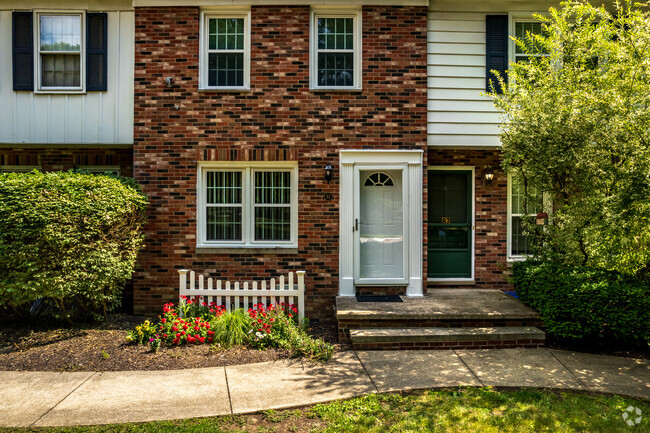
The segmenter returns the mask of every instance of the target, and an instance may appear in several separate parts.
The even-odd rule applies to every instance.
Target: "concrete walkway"
[[[543,349],[495,349],[489,350],[410,351],[375,351],[338,353],[332,362],[324,364],[295,361],[284,361],[226,367],[165,371],[104,372],[100,373],[0,372],[0,427],[82,425],[151,421],[248,413],[262,410],[302,406],[377,392],[463,386],[537,387],[613,393],[650,400],[650,362],[643,360]]]

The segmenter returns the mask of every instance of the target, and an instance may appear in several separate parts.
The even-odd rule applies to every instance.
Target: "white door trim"
[[[354,245],[355,232],[353,231],[355,214],[355,167],[385,169],[396,168],[403,169],[404,213],[405,228],[404,237],[407,244],[404,273],[407,284],[406,293],[409,297],[423,296],[423,266],[422,185],[423,181],[422,170],[422,150],[340,150],[340,224],[339,247],[339,296],[355,297],[354,262]],[[395,285],[394,279],[385,279],[372,285]]]

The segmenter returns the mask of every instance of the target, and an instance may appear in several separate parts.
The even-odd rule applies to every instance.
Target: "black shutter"
[[[86,13],[87,30],[86,57],[86,91],[107,91],[107,13]]]
[[[13,91],[34,91],[34,63],[33,22],[33,12],[13,12],[12,19],[12,39],[13,61]]]
[[[503,92],[496,77],[491,71],[498,71],[507,84],[508,54],[508,15],[487,15],[486,20],[486,90],[491,92],[491,80],[498,94]]]

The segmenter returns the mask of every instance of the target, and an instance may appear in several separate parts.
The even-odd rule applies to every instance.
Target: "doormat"
[[[356,298],[358,302],[384,302],[388,303],[392,302],[395,303],[399,303],[403,302],[400,296],[396,295],[374,296],[365,296],[357,295]]]

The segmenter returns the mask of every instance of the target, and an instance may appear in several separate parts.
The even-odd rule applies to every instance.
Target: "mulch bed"
[[[179,347],[161,347],[157,353],[152,353],[148,346],[128,344],[125,339],[126,332],[144,321],[144,316],[118,315],[109,315],[108,323],[71,326],[48,323],[35,323],[3,324],[0,328],[0,370],[27,371],[109,371],[132,370],[161,370],[227,366],[285,359],[290,357],[289,351],[276,349],[262,350],[255,350],[244,347],[236,347],[225,350],[204,345],[191,345]],[[330,343],[336,343],[337,331],[335,322],[324,322],[311,324],[311,334]],[[336,350],[347,350],[350,346],[335,344]]]

